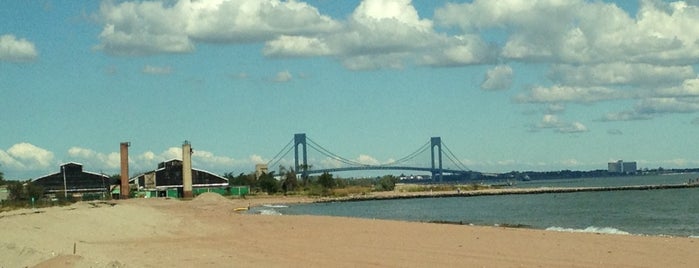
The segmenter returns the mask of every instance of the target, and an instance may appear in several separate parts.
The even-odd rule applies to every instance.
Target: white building
[[[635,162],[624,162],[623,160],[619,160],[615,162],[609,162],[608,165],[608,172],[613,173],[619,173],[632,174],[637,172],[637,163]]]

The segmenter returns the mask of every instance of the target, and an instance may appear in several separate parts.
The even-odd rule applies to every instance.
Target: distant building
[[[182,160],[173,159],[159,164],[157,169],[137,175],[129,180],[129,184],[136,186],[138,192],[147,197],[183,197],[183,191]],[[211,191],[223,194],[230,190],[228,186],[228,179],[201,169],[192,168],[192,186],[194,194]]]
[[[53,194],[63,196],[65,191],[70,196],[80,196],[84,199],[85,195],[102,196],[109,191],[110,179],[107,175],[91,172],[84,171],[82,164],[71,162],[60,166],[59,172],[40,177],[32,180],[32,184],[43,187],[45,194]]]
[[[267,174],[268,172],[268,168],[267,164],[256,164],[255,167],[256,173],[255,171],[256,177],[256,179],[259,179],[263,174]]]
[[[608,172],[612,173],[616,173],[633,174],[637,172],[637,163],[635,162],[624,162],[623,160],[619,160],[615,162],[609,162],[608,165]]]

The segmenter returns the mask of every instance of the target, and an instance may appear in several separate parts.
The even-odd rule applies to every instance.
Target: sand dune
[[[695,267],[699,261],[699,240],[688,238],[554,232],[550,231],[421,223],[332,217],[248,215],[234,212],[234,208],[269,203],[292,203],[309,201],[289,198],[231,200],[212,194],[206,194],[189,201],[166,199],[138,199],[103,202],[81,202],[68,207],[58,207],[33,210],[22,210],[0,213],[0,267],[285,267],[464,267],[468,266],[503,267]]]

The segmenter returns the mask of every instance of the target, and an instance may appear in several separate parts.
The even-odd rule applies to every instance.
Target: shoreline
[[[693,267],[699,262],[699,241],[690,238],[558,232],[522,228],[437,224],[391,220],[299,215],[273,216],[235,213],[233,209],[243,204],[290,204],[307,203],[315,199],[282,197],[239,199],[228,199],[216,194],[204,194],[187,201],[163,198],[118,200],[107,202],[81,202],[65,207],[46,208],[37,213],[27,209],[0,218],[0,223],[7,228],[0,229],[0,266],[9,267],[198,267],[460,267],[468,266],[493,267]]]
[[[265,210],[271,210],[270,216],[280,212],[270,205],[288,205],[318,203],[333,203],[371,201],[394,200],[428,198],[447,198],[504,195],[528,195],[562,193],[617,191],[646,191],[672,189],[699,188],[699,184],[688,184],[670,184],[600,187],[557,187],[523,188],[485,189],[459,192],[449,191],[438,191],[400,192],[396,191],[374,192],[368,194],[343,197],[305,198],[298,200],[294,196],[285,197],[281,200],[277,199],[272,196],[258,198],[260,202],[253,206],[258,214]],[[577,228],[554,226],[532,226],[515,223],[503,222],[488,224],[482,224],[460,221],[447,221],[435,219],[429,220],[399,220],[397,221],[437,224],[488,227],[499,227],[554,232],[623,235],[650,237],[671,237],[695,239],[699,238],[691,235],[659,234],[631,233],[618,226],[588,226]],[[361,217],[349,217],[353,218],[366,219]],[[286,214],[278,214],[288,216]]]
[[[402,199],[427,198],[471,197],[480,196],[503,195],[520,195],[539,194],[562,193],[589,192],[620,191],[633,191],[656,190],[672,189],[699,188],[699,184],[695,183],[691,184],[670,184],[648,185],[619,186],[605,187],[550,187],[528,188],[510,188],[488,189],[454,192],[456,191],[434,191],[406,192],[375,192],[365,195],[357,195],[345,197],[327,198],[314,201],[314,203],[345,202]]]

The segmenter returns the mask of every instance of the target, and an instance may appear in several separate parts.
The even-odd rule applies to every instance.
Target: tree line
[[[279,173],[272,171],[258,175],[254,173],[247,174],[243,173],[236,175],[232,172],[226,172],[223,176],[229,180],[229,185],[234,186],[249,186],[252,192],[264,192],[268,194],[301,194],[319,196],[336,195],[339,193],[344,193],[347,191],[338,191],[342,189],[352,188],[356,189],[360,188],[366,191],[393,191],[398,180],[397,177],[391,175],[375,178],[351,179],[336,178],[331,174],[326,172],[318,176],[301,176],[292,168],[287,168],[283,166],[279,168]]]

